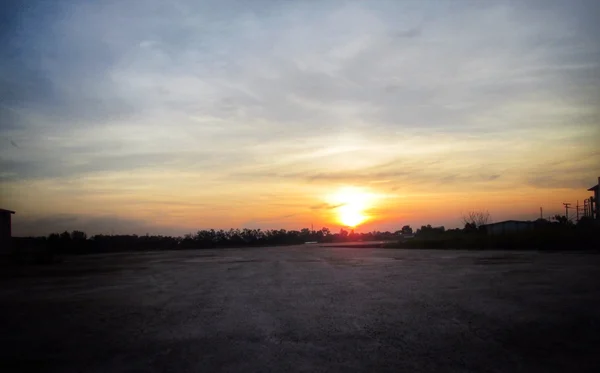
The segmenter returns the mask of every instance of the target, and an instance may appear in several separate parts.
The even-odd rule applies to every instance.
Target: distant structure
[[[525,231],[533,230],[535,226],[535,222],[527,221],[509,220],[505,221],[483,225],[482,226],[485,230],[488,235],[499,235],[518,232]]]
[[[13,211],[4,209],[0,209],[0,254],[4,255],[9,253],[12,247],[12,226],[11,222],[12,214],[16,213]]]
[[[600,199],[600,177],[598,177],[598,184],[588,189],[588,191],[594,191],[594,196],[587,199],[584,203],[584,215],[596,219],[600,219],[600,210],[598,207],[598,202]]]

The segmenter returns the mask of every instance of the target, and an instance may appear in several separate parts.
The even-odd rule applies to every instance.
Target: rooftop
[[[488,226],[500,224],[511,223],[524,223],[531,224],[534,222],[530,221],[512,220],[505,220],[507,221],[503,221],[491,223],[483,225],[481,226]]]
[[[588,191],[597,191],[600,185],[600,184],[598,184],[588,189]]]
[[[6,213],[15,214],[15,211],[5,209],[1,209],[0,207],[0,213]]]

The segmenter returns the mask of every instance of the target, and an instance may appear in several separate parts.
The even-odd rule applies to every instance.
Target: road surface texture
[[[99,372],[546,372],[600,372],[600,255],[589,253],[486,252],[337,248],[307,246],[81,256],[40,270],[0,279],[0,371]]]

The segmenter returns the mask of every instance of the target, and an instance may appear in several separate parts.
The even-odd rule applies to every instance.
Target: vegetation
[[[462,220],[464,224],[466,230],[473,231],[478,229],[482,226],[491,223],[491,214],[486,210],[484,211],[470,211],[462,215]]]
[[[600,235],[598,221],[583,218],[576,224],[562,216],[556,216],[550,221],[538,219],[531,230],[491,236],[486,233],[484,223],[489,221],[489,213],[472,213],[465,216],[463,229],[451,229],[447,230],[443,227],[421,226],[413,235],[413,230],[408,224],[395,232],[382,232],[378,231],[359,233],[343,229],[333,234],[327,227],[314,231],[307,228],[299,230],[267,230],[255,229],[203,230],[181,237],[145,235],[96,235],[89,238],[84,232],[78,231],[51,234],[47,237],[13,238],[13,246],[18,260],[30,253],[35,253],[35,260],[43,262],[53,261],[65,254],[74,255],[81,254],[135,251],[223,248],[232,247],[249,247],[302,244],[306,242],[335,243],[362,241],[389,241],[386,247],[395,248],[476,249],[575,249],[600,248]]]
[[[13,238],[15,252],[34,251],[47,251],[55,255],[72,254],[101,253],[133,251],[192,249],[286,245],[302,244],[306,242],[333,243],[339,243],[353,241],[398,240],[400,236],[400,231],[395,233],[378,231],[363,233],[358,233],[342,229],[337,233],[333,233],[327,228],[313,231],[307,228],[299,230],[265,230],[257,229],[201,230],[193,234],[188,234],[182,237],[146,235],[96,235],[89,238],[84,232],[76,231],[51,234],[47,237]]]
[[[538,219],[529,230],[512,232],[490,236],[482,225],[473,225],[474,221],[466,221],[464,229],[456,229],[446,230],[442,227],[435,228],[430,226],[424,226],[419,229],[414,239],[402,239],[398,242],[386,246],[393,248],[417,248],[440,249],[497,249],[508,250],[512,249],[521,250],[569,250],[600,249],[600,221],[584,218],[575,223],[563,216],[556,215],[551,221]]]

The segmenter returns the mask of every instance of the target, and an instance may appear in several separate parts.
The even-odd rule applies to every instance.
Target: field
[[[64,263],[23,269],[0,277],[0,371],[113,372],[244,372],[255,371],[290,372],[341,371],[398,372],[537,372],[598,371],[600,356],[594,355],[600,348],[600,255],[591,253],[556,253],[484,251],[438,251],[325,247],[305,246],[95,255],[68,258]]]

